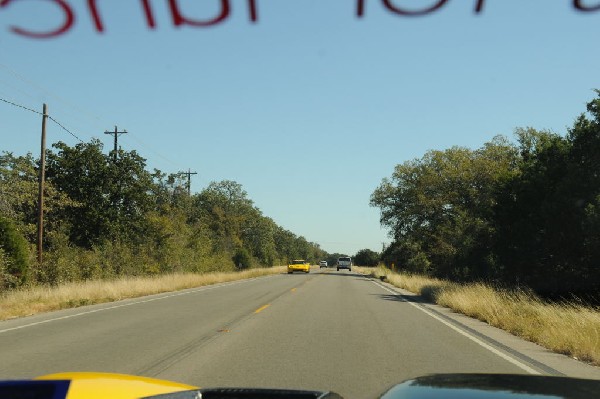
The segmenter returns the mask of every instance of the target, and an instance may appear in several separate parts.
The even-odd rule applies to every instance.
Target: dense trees
[[[43,264],[39,265],[31,260],[36,227],[38,165],[31,155],[17,156],[5,152],[0,157],[0,284],[7,287],[17,285],[29,278],[31,282],[54,283],[72,280],[183,271],[234,270],[238,267],[269,266],[287,263],[288,259],[301,257],[314,262],[327,255],[317,245],[282,228],[256,208],[240,184],[233,181],[212,182],[199,193],[189,196],[180,175],[168,175],[156,170],[148,172],[144,158],[135,152],[119,150],[117,154],[104,155],[102,144],[97,140],[72,146],[58,142],[47,152],[46,217],[45,255]]]
[[[127,152],[120,150],[116,158],[102,153],[103,146],[98,140],[87,143],[81,143],[72,148],[61,142],[52,145],[58,152],[48,151],[46,177],[48,182],[59,188],[60,192],[64,193],[74,202],[60,213],[61,219],[67,223],[70,241],[77,246],[88,248],[105,240],[121,240],[130,241],[139,236],[143,229],[144,218],[152,206],[152,199],[148,191],[153,185],[153,178],[145,169],[145,160],[135,152]]]
[[[566,135],[526,128],[516,129],[516,144],[499,135],[476,150],[460,147],[428,152],[421,158],[398,164],[390,178],[385,178],[371,196],[370,204],[381,209],[381,224],[389,229],[393,242],[380,254],[364,249],[355,254],[355,264],[371,265],[381,261],[405,270],[460,280],[484,280],[513,285],[526,285],[541,292],[551,293],[599,291],[600,281],[600,92],[587,106],[587,112],[579,116]],[[200,192],[190,196],[180,175],[147,170],[145,159],[134,151],[107,155],[98,140],[73,146],[58,142],[47,152],[46,219],[45,261],[40,265],[33,261],[31,249],[35,239],[38,164],[31,155],[17,156],[7,152],[0,155],[0,287],[12,287],[27,281],[49,283],[71,280],[180,271],[206,271],[286,264],[290,259],[305,259],[313,263],[326,258],[331,265],[343,254],[328,254],[318,246],[276,224],[254,205],[241,185],[233,181],[212,182]]]
[[[600,97],[588,103],[587,109],[591,117],[581,114],[565,138],[549,132],[537,132],[531,129],[518,131],[521,159],[519,176],[510,181],[499,201],[496,221],[499,231],[496,250],[499,259],[505,267],[505,279],[516,279],[542,291],[554,292],[564,290],[583,292],[599,289],[600,283],[600,226],[598,217],[600,189]]]
[[[372,195],[371,205],[381,208],[381,223],[392,231],[394,242],[383,254],[385,260],[399,264],[411,271],[458,278],[471,275],[486,276],[492,273],[495,266],[486,256],[490,246],[493,229],[491,219],[496,193],[505,180],[516,172],[516,149],[501,137],[497,137],[477,150],[456,147],[443,151],[430,151],[422,159],[410,161],[397,166],[391,178],[385,179]]]
[[[393,242],[381,255],[385,262],[408,270],[461,280],[485,279],[512,284],[525,284],[541,292],[553,293],[597,290],[600,282],[600,174],[600,97],[588,103],[588,114],[581,114],[565,138],[555,133],[528,128],[516,130],[517,146],[498,136],[478,150],[455,147],[442,151],[429,151],[424,157],[398,165],[390,178],[385,178],[371,196],[371,205],[380,208],[382,224],[390,229]]]
[[[355,254],[353,259],[353,263],[360,266],[376,266],[379,264],[380,256],[378,253],[369,249],[362,249]]]

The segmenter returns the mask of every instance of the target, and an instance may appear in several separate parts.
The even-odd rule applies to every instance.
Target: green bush
[[[250,254],[246,249],[242,247],[237,249],[232,259],[236,267],[240,270],[247,269],[252,266],[252,258]]]
[[[19,279],[7,271],[11,267],[12,261],[6,253],[1,247],[0,250],[0,289],[6,289],[13,288],[18,285]]]
[[[0,215],[0,247],[8,258],[8,262],[5,262],[6,272],[7,273],[15,277],[21,284],[25,282],[29,268],[29,255],[28,244],[24,237],[19,233],[14,223],[10,220]]]

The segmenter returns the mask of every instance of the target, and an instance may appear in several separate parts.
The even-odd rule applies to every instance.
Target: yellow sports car
[[[332,392],[310,391],[281,389],[231,388],[215,388],[201,389],[190,385],[144,377],[109,373],[81,372],[69,372],[42,376],[32,380],[12,380],[0,381],[0,398],[14,399],[18,398],[39,399],[175,399],[187,399],[210,398],[214,399],[253,398],[287,398],[342,399],[339,395]]]
[[[292,260],[292,261],[288,266],[288,267],[287,271],[289,275],[295,271],[302,271],[306,273],[310,273],[310,262],[303,260]]]
[[[28,381],[1,381],[0,386],[0,397],[59,399],[132,399],[177,392],[190,391],[198,388],[194,386],[173,382],[143,377],[109,373],[81,372],[69,372],[47,375]]]

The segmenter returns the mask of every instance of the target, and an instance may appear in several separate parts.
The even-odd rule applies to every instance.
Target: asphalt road
[[[173,380],[201,386],[239,386],[304,388],[336,391],[348,398],[373,398],[393,384],[412,377],[434,373],[509,373],[563,375],[600,379],[600,370],[549,352],[477,321],[456,315],[440,307],[419,303],[416,297],[353,272],[313,269],[310,274],[279,275],[108,304],[91,306],[0,322],[0,378],[27,378],[60,371],[101,371],[134,374]]]

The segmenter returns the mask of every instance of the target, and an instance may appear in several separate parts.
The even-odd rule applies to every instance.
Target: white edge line
[[[541,375],[541,373],[534,369],[524,364],[503,352],[502,352],[486,343],[474,336],[452,324],[423,307],[409,301],[403,300],[407,303],[420,310],[426,314],[447,326],[462,335],[486,349],[509,362],[530,374],[537,375]],[[389,292],[398,295],[399,293],[388,288],[371,279],[371,282]]]
[[[245,279],[231,282],[205,286],[195,289],[189,289],[184,292],[178,292],[144,300],[135,300],[137,298],[127,298],[135,301],[133,302],[101,308],[64,316],[18,326],[0,330],[0,334],[48,323],[56,321],[68,319],[81,316],[114,309],[140,304],[146,303],[169,298],[200,292],[241,283],[254,280],[266,276],[262,276],[249,279]],[[157,296],[162,294],[153,294]]]

